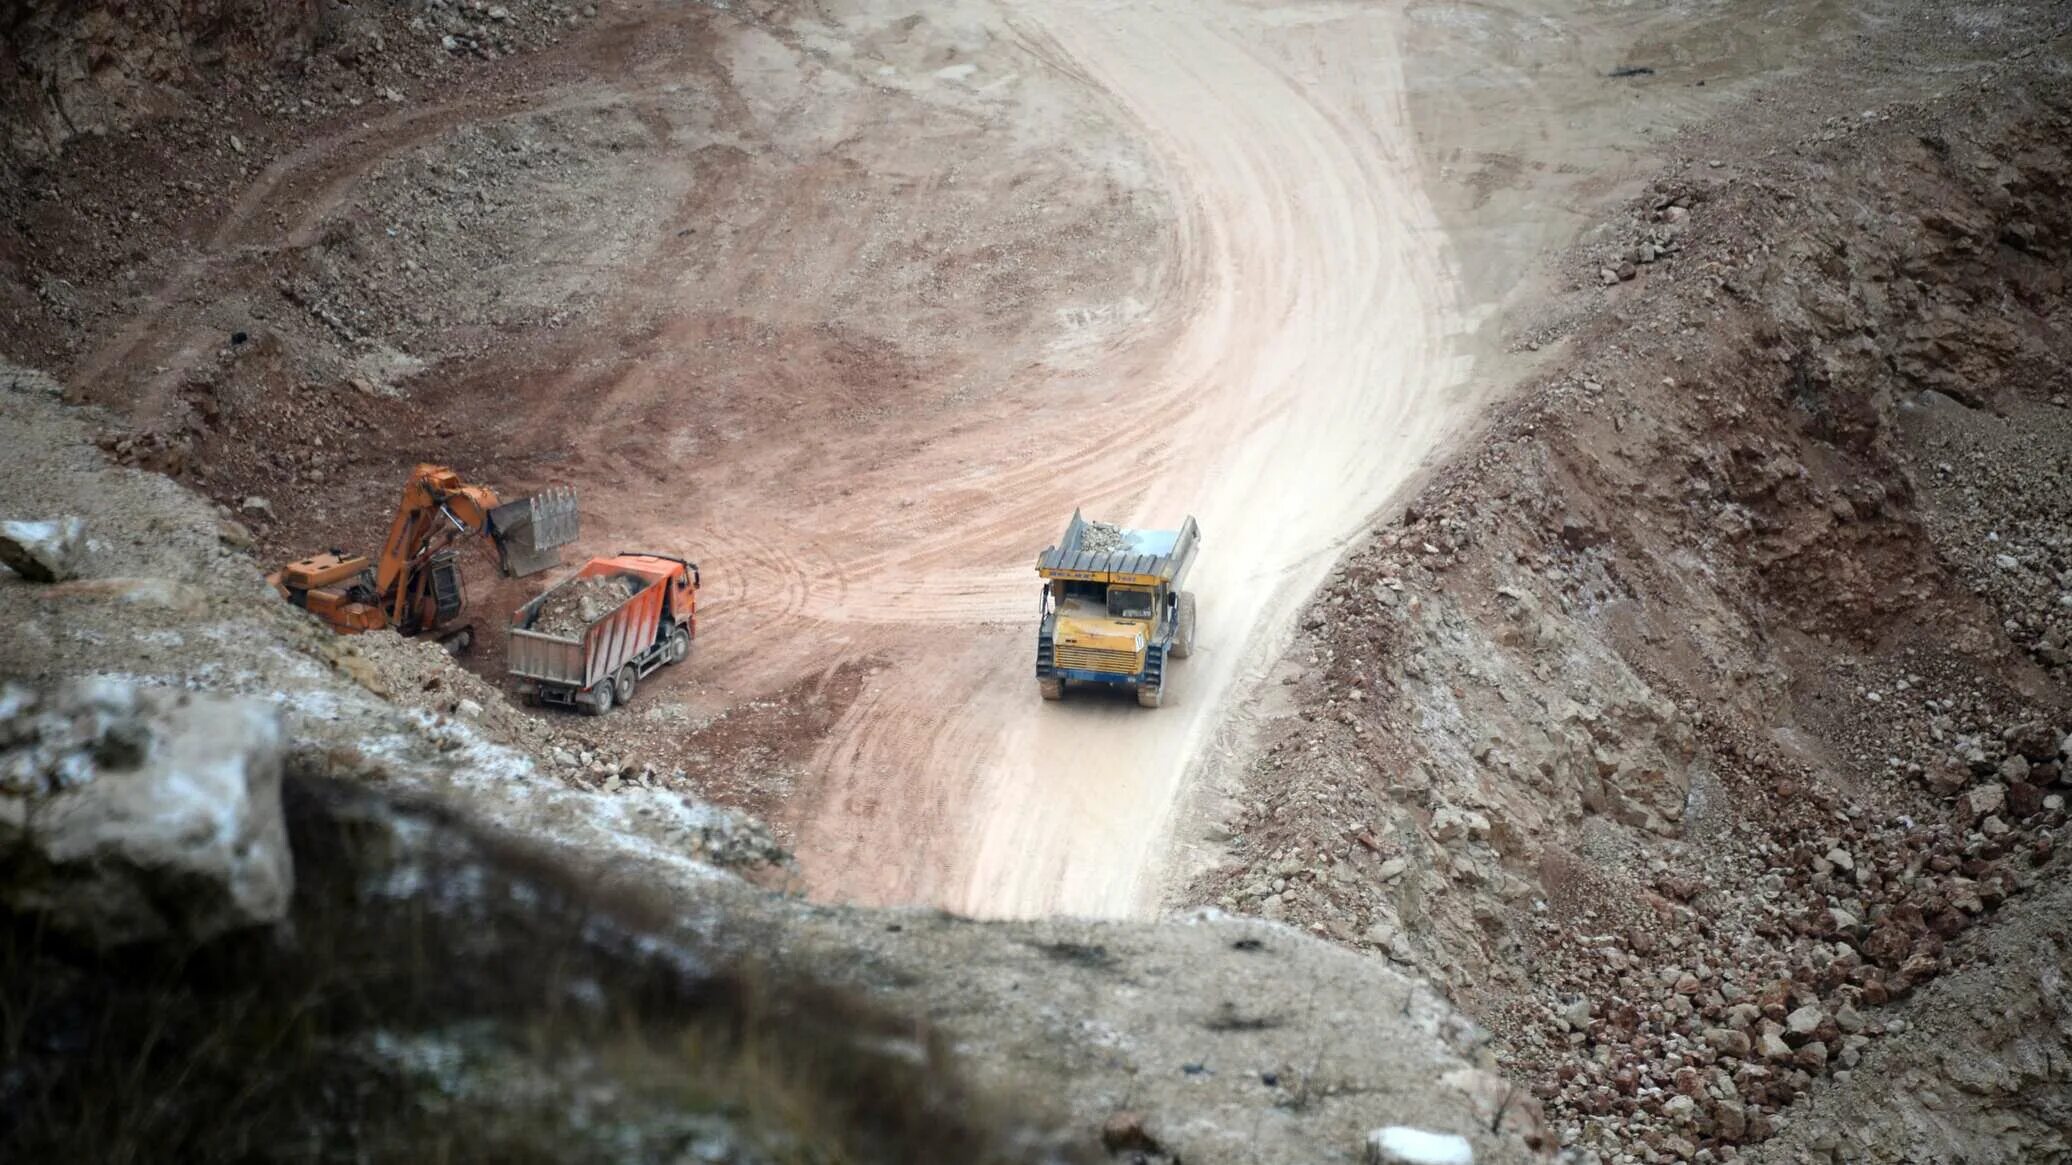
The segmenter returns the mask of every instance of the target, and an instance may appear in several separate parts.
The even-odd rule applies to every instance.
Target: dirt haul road
[[[251,158],[223,149],[226,199],[196,221],[148,294],[65,369],[92,401],[123,408],[136,425],[190,425],[219,499],[266,494],[279,518],[261,526],[269,556],[376,542],[400,477],[418,459],[449,463],[508,492],[568,482],[585,498],[583,554],[639,549],[689,554],[704,566],[700,639],[691,664],[644,682],[637,705],[602,721],[563,720],[605,750],[687,767],[704,795],[740,802],[787,828],[810,891],[827,899],[934,904],[984,915],[1149,911],[1174,812],[1345,539],[1472,414],[1466,325],[1408,136],[1397,12],[1338,4],[1014,2],[766,4],[729,8],[628,1],[552,48],[460,71],[461,82],[299,127],[269,111],[240,124]],[[1174,669],[1162,710],[1102,691],[1041,703],[1033,679],[1036,555],[1075,509],[1134,525],[1202,521],[1200,650]],[[486,612],[524,601],[475,562],[475,603]],[[486,643],[472,666],[497,676],[498,645]]]
[[[903,587],[902,578],[968,583],[957,557],[973,545],[960,535],[891,565],[880,583],[850,584],[858,605],[821,613],[836,620],[870,610],[969,649],[880,673],[815,763],[833,792],[801,827],[798,849],[820,894],[888,901],[929,901],[981,915],[1136,914],[1154,906],[1157,859],[1188,775],[1212,754],[1228,708],[1261,678],[1300,605],[1355,531],[1462,420],[1472,403],[1454,340],[1461,331],[1434,216],[1416,181],[1387,14],[1375,11],[1186,3],[1030,4],[1009,15],[1011,32],[1049,66],[1093,85],[1148,142],[1175,216],[1172,269],[1145,321],[1110,340],[1108,400],[1020,434],[984,433],[972,447],[1003,451],[1037,437],[1042,454],[991,483],[980,468],[983,551],[1000,562],[975,588],[943,596]],[[1173,524],[1190,511],[1201,519],[1205,545],[1191,584],[1201,600],[1200,648],[1175,670],[1164,709],[1141,711],[1129,697],[1075,690],[1061,706],[1038,702],[1030,672],[1037,587],[1029,562],[1074,506],[1133,525]]]

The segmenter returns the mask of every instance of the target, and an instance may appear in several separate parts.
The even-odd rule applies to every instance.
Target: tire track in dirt
[[[981,833],[958,904],[979,914],[1134,913],[1151,908],[1157,862],[1186,781],[1229,709],[1284,641],[1294,614],[1343,544],[1468,413],[1448,339],[1461,330],[1433,214],[1418,185],[1388,14],[1326,5],[1262,10],[1232,4],[1046,5],[1022,31],[1108,92],[1159,153],[1180,224],[1176,245],[1189,307],[1155,375],[1191,403],[1172,433],[1185,455],[1147,486],[1129,520],[1166,524],[1191,511],[1203,520],[1204,551],[1193,585],[1202,598],[1202,648],[1178,669],[1177,704],[1148,717],[1112,701],[1087,700],[1023,717],[985,783]]]
[[[982,915],[1131,914],[1149,910],[1169,824],[1192,771],[1245,686],[1284,641],[1295,611],[1347,540],[1471,410],[1450,339],[1461,330],[1435,219],[1417,183],[1387,14],[1334,7],[1264,10],[1214,3],[1093,3],[1030,5],[1005,18],[1014,38],[1044,67],[1093,90],[1150,143],[1175,220],[1161,297],[1132,329],[1104,341],[1090,387],[1061,394],[1042,382],[1022,382],[990,421],[941,437],[927,458],[888,468],[888,479],[955,502],[883,521],[884,549],[853,563],[847,602],[821,613],[889,662],[812,761],[820,792],[795,823],[810,889],[830,899],[933,903]],[[1147,525],[1200,516],[1206,541],[1194,584],[1203,605],[1203,647],[1176,671],[1166,709],[1142,711],[1128,695],[1075,691],[1062,706],[1041,703],[1029,674],[1036,586],[1028,563],[1074,507]],[[1006,435],[1034,428],[1046,438],[1034,447]]]
[[[119,364],[136,363],[138,350],[158,337],[167,314],[178,301],[196,293],[201,281],[226,263],[249,260],[277,251],[310,245],[322,223],[356,190],[359,183],[380,164],[434,140],[460,123],[478,120],[479,102],[470,100],[415,108],[315,140],[269,163],[226,213],[200,250],[175,269],[115,336],[90,352],[73,375],[83,383],[94,384]],[[318,188],[298,201],[298,214],[292,225],[267,228],[255,233],[273,236],[273,241],[239,238],[254,233],[251,225],[262,211],[277,212],[285,189],[305,184]],[[512,119],[537,113],[530,109]]]
[[[523,376],[526,404],[476,414],[468,426],[478,444],[514,443],[606,504],[586,509],[585,548],[684,551],[704,566],[703,632],[683,699],[704,714],[811,689],[811,679],[854,664],[861,679],[799,775],[799,796],[784,807],[811,892],[829,899],[931,904],[983,914],[1130,914],[1148,909],[1173,810],[1218,733],[1340,547],[1475,405],[1448,345],[1460,327],[1435,221],[1416,183],[1390,13],[1333,5],[1262,8],[1224,1],[1018,3],[1004,13],[964,0],[957,11],[1005,46],[988,60],[1028,71],[1031,103],[968,112],[987,132],[1072,133],[1090,104],[1139,137],[1151,162],[1149,186],[1171,215],[1165,239],[1124,302],[1035,300],[1060,318],[1055,360],[1021,349],[944,355],[914,403],[895,393],[855,401],[879,414],[854,422],[807,413],[799,423],[718,433],[678,454],[682,411],[697,408],[697,350],[715,306],[681,301],[684,242],[658,237],[614,280],[614,313],[547,355],[518,353],[427,392],[426,405],[461,410]],[[1144,525],[1202,519],[1202,649],[1176,669],[1163,710],[1140,710],[1128,694],[1075,691],[1063,706],[1042,703],[1033,688],[1034,556],[1074,509]],[[221,226],[191,278],[263,236],[290,246],[352,197],[385,162],[461,124],[592,106],[646,108],[670,83],[643,67],[634,87],[581,79],[491,109],[463,101],[380,122],[281,159]],[[766,261],[724,273],[739,282],[827,275],[813,260],[851,246],[835,231],[813,252],[787,250],[784,233],[833,221],[840,176],[801,184],[799,215],[725,201],[727,167],[709,167],[697,189],[658,146],[667,199],[703,208]],[[182,339],[179,281],[93,358],[108,366]],[[1102,127],[1091,136],[1113,199],[1136,198],[1144,163]],[[803,328],[820,307],[734,287],[742,317]],[[807,389],[783,377],[743,385],[743,418]],[[787,88],[783,117],[825,114]],[[932,262],[927,223],[905,245]],[[927,159],[900,157],[928,185]]]

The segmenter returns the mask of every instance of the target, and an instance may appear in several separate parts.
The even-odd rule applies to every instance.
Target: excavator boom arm
[[[484,487],[466,484],[451,468],[423,463],[415,468],[405,487],[376,568],[376,589],[390,618],[398,626],[407,625],[409,606],[416,597],[410,584],[419,565],[458,536],[486,532],[489,512],[499,504],[495,493]]]

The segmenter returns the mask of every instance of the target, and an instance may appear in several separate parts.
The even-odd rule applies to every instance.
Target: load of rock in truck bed
[[[1101,555],[1119,553],[1127,549],[1130,544],[1126,531],[1117,524],[1096,520],[1085,520],[1080,537],[1079,548],[1084,553]]]
[[[571,581],[548,592],[529,630],[562,638],[579,638],[590,625],[615,610],[638,590],[638,586],[624,576],[594,576]]]

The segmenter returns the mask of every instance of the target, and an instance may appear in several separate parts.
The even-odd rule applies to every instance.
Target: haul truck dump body
[[[1086,520],[1076,510],[1060,542],[1039,555],[1036,572],[1044,578],[1036,666],[1040,694],[1046,699],[1061,699],[1068,681],[1131,687],[1142,705],[1156,707],[1162,704],[1167,661],[1191,655],[1195,625],[1195,598],[1182,588],[1199,544],[1198,526],[1191,516],[1176,530],[1137,530]]]
[[[699,580],[697,566],[682,559],[652,554],[625,553],[591,560],[573,576],[522,607],[512,618],[508,667],[530,701],[578,706],[597,716],[629,701],[639,680],[661,666],[686,659],[695,629],[695,595]]]

